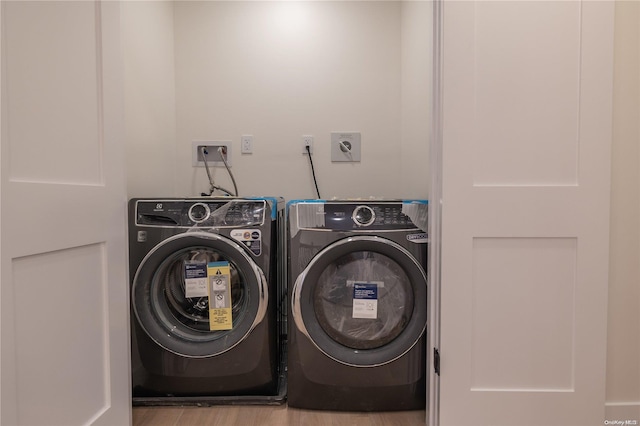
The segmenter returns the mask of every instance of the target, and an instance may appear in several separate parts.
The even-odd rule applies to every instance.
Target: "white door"
[[[126,270],[126,200],[124,176],[121,63],[119,17],[119,4],[115,2],[51,2],[3,1],[1,5],[2,62],[1,113],[1,229],[1,423],[7,425],[69,425],[92,424],[123,425],[131,423],[130,404],[128,334],[128,288]]]
[[[443,20],[442,223],[440,425],[453,425],[602,425],[604,421],[610,160],[612,102],[613,2],[573,1],[444,1]]]

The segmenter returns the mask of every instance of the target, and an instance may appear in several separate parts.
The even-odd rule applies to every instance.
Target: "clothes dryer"
[[[129,205],[129,240],[131,295],[132,373],[133,399],[135,404],[212,404],[231,401],[282,402],[281,333],[279,328],[283,315],[277,304],[282,299],[284,264],[282,257],[284,214],[284,201],[280,198],[253,198],[249,199],[223,197],[217,198],[171,199],[131,199]]]
[[[288,206],[288,238],[290,297],[288,361],[288,405],[299,408],[355,411],[381,411],[421,409],[425,407],[426,395],[427,253],[427,229],[428,205],[426,201],[309,201],[291,201]]]

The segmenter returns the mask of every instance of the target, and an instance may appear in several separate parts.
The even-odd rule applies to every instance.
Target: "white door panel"
[[[613,2],[520,2],[452,1],[443,5],[442,212],[440,425],[603,425],[606,328],[613,31]]]
[[[120,5],[116,2],[2,2],[2,44],[1,237],[1,316],[2,338],[1,424],[22,425],[129,424],[130,420],[128,289],[126,270],[126,199],[124,175],[121,62],[119,23]]]

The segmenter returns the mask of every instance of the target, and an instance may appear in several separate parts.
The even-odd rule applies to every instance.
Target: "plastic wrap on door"
[[[382,346],[390,342],[400,334],[411,317],[414,305],[412,288],[408,277],[401,267],[392,260],[377,253],[364,251],[349,253],[328,266],[320,276],[315,287],[314,308],[320,325],[331,338],[344,345],[356,349],[368,349]],[[375,285],[377,289],[377,312],[375,318],[354,318],[354,287],[356,283]]]

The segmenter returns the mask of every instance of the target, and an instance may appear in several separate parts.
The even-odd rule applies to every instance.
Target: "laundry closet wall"
[[[431,19],[429,2],[312,2],[127,2],[124,6],[125,49],[127,53],[127,136],[129,147],[129,196],[197,196],[209,188],[205,169],[192,167],[191,143],[195,140],[232,141],[232,167],[241,195],[280,195],[288,199],[316,197],[308,158],[301,153],[301,135],[314,136],[313,158],[322,197],[426,197],[429,184],[428,157],[431,62]],[[331,163],[330,158],[330,134],[333,130],[362,133],[362,161],[358,163]],[[233,188],[225,169],[217,166],[212,172],[216,183],[226,188]],[[253,154],[240,153],[240,135],[254,135]]]

